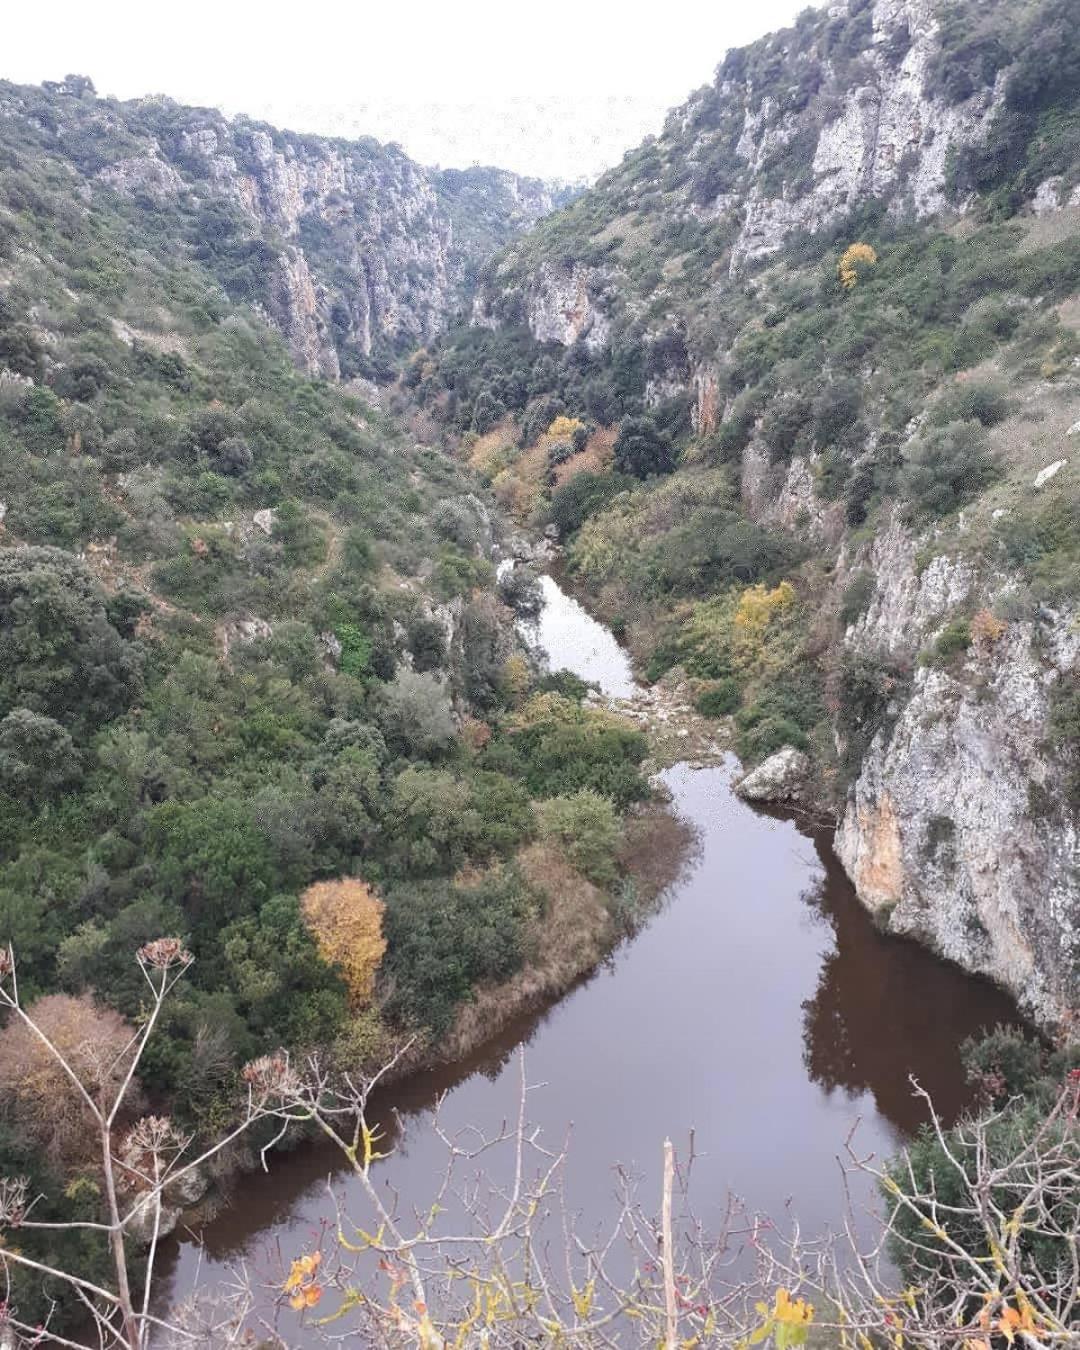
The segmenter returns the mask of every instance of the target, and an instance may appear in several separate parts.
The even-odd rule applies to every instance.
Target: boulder
[[[803,752],[789,745],[781,748],[737,782],[734,789],[737,794],[748,800],[766,802],[788,802],[798,800],[809,771],[809,760]]]
[[[1058,474],[1062,468],[1066,466],[1068,462],[1066,459],[1059,459],[1043,468],[1035,477],[1033,486],[1037,489],[1040,488],[1047,482]]]

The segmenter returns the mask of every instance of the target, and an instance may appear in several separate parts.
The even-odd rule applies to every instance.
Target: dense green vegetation
[[[1048,1129],[1047,1118],[1065,1088],[1074,1100],[1080,1051],[1075,1044],[1056,1050],[1016,1029],[1000,1027],[985,1036],[965,1044],[963,1054],[969,1080],[979,1091],[976,1113],[988,1117],[982,1155],[967,1121],[945,1131],[942,1139],[927,1125],[910,1147],[908,1158],[895,1158],[887,1170],[888,1179],[922,1195],[934,1194],[939,1210],[932,1216],[927,1204],[897,1210],[891,1253],[908,1285],[926,1281],[935,1268],[944,1276],[952,1253],[959,1247],[979,1261],[990,1263],[996,1254],[987,1248],[986,1232],[976,1213],[970,1212],[971,1192],[963,1185],[961,1170],[987,1178],[983,1202],[1019,1219],[1020,1229],[1019,1257],[1024,1266],[1051,1273],[1072,1261],[1072,1245],[1066,1236],[1052,1237],[1029,1212],[1031,1183],[1021,1170],[1011,1171],[1013,1162],[1026,1148],[1045,1157],[1059,1140],[1075,1130],[1075,1107],[1068,1104]],[[941,1242],[928,1220],[945,1215],[949,1242]],[[1069,1224],[1067,1191],[1057,1197],[1057,1216]],[[973,1295],[969,1317],[978,1311],[977,1295]]]
[[[646,796],[641,735],[580,706],[584,688],[564,680],[530,721],[533,670],[513,636],[513,612],[536,607],[535,581],[511,578],[496,592],[487,509],[468,475],[347,390],[300,374],[260,311],[273,247],[219,199],[79,189],[80,176],[108,164],[151,124],[177,155],[183,139],[172,104],[100,105],[69,90],[21,92],[0,114],[0,939],[15,946],[23,1002],[59,991],[139,1021],[146,992],[133,952],[162,933],[181,936],[196,958],[141,1070],[141,1089],[197,1135],[212,1134],[234,1110],[244,1061],[280,1046],[378,1054],[384,1027],[438,1037],[477,984],[503,981],[528,961],[548,896],[523,878],[514,856],[534,839],[556,841],[590,878],[614,886],[624,811]],[[385,953],[372,1006],[361,1007],[307,924],[299,896],[312,882],[360,875],[385,897]],[[13,1093],[5,1100],[22,1126],[0,1125],[0,1172],[30,1175],[68,1216],[95,1213],[93,1162],[65,1149],[42,1158],[45,1125]],[[94,1244],[57,1236],[66,1259],[94,1274]],[[20,1290],[24,1315],[41,1307],[42,1289]]]

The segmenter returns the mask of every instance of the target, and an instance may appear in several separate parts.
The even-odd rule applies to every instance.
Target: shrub
[[[816,444],[822,448],[831,445],[843,436],[857,421],[862,405],[862,395],[859,383],[845,379],[836,381],[826,386],[814,400],[812,406],[813,433]]]
[[[742,694],[738,681],[731,677],[727,677],[714,682],[699,692],[695,698],[694,705],[698,712],[705,716],[716,718],[736,712],[741,703]]]
[[[436,595],[443,600],[448,600],[466,594],[489,583],[493,572],[491,565],[486,559],[468,556],[455,547],[449,545],[440,552],[433,572],[432,581]]]
[[[584,522],[604,509],[620,493],[633,486],[634,480],[628,476],[612,472],[599,473],[585,471],[575,475],[557,488],[552,495],[550,510],[551,521],[557,526],[561,537],[566,538],[579,530]]]
[[[445,664],[447,655],[445,629],[437,619],[428,617],[421,614],[413,618],[407,626],[407,642],[409,651],[412,655],[414,669],[420,673],[434,672],[441,669]]]
[[[877,585],[875,575],[866,569],[859,569],[851,578],[845,590],[840,606],[839,615],[841,623],[846,627],[856,621],[869,607],[876,593]]]
[[[454,739],[456,731],[449,695],[445,686],[434,675],[401,669],[383,691],[385,729],[388,737],[414,755],[429,756],[446,749]]]
[[[79,1094],[72,1091],[61,1065],[38,1035],[22,1020],[12,1019],[0,1033],[0,1095],[23,1135],[37,1143],[54,1167],[68,1172],[89,1161],[99,1146],[91,1115]],[[92,1092],[110,1103],[121,1086],[131,1064],[130,1052],[135,1038],[134,1029],[115,1011],[105,1008],[87,995],[51,994],[31,1004],[26,1012]]]
[[[646,755],[647,743],[642,733],[622,720],[604,713],[591,711],[555,694],[536,695],[517,716],[511,735],[511,746],[532,795],[540,797],[567,795],[589,788],[610,799],[621,809],[648,796],[648,787],[637,768]]]
[[[619,821],[612,802],[591,789],[583,789],[569,796],[558,796],[541,803],[538,809],[541,839],[561,844],[573,867],[598,885],[609,885],[616,877],[615,856],[621,836]]]
[[[660,431],[650,416],[636,416],[625,419],[620,425],[614,448],[614,462],[616,471],[641,479],[671,472],[675,466],[675,454],[670,438]]]
[[[855,769],[876,733],[886,721],[892,704],[902,701],[906,686],[906,672],[886,654],[848,653],[833,676],[836,728],[847,743],[844,759],[848,770]]]
[[[985,441],[985,432],[979,422],[950,422],[924,432],[910,454],[900,473],[900,483],[903,492],[918,514],[932,518],[948,514],[968,502],[1000,475],[1000,466]]]
[[[123,712],[141,688],[142,652],[136,644],[125,641],[109,621],[102,593],[86,566],[72,555],[53,547],[0,549],[0,715],[20,706],[54,719],[79,734]]]
[[[1052,696],[1049,729],[1056,745],[1065,758],[1067,766],[1066,790],[1068,800],[1074,809],[1080,811],[1080,678],[1075,673],[1068,676],[1063,676],[1055,686]]]
[[[857,285],[861,275],[878,263],[877,254],[873,247],[863,242],[857,242],[850,245],[841,256],[837,269],[840,283],[845,291],[853,290]]]
[[[385,924],[388,946],[384,964],[393,991],[386,1007],[389,1014],[405,1022],[415,1020],[440,1035],[449,1028],[455,1009],[481,980],[506,980],[520,968],[524,958],[524,924],[534,908],[530,897],[514,871],[506,870],[488,875],[475,886],[454,885],[446,882],[402,883],[387,893]]]
[[[933,408],[933,421],[939,425],[946,425],[954,421],[977,422],[986,427],[997,425],[1009,415],[1010,404],[1005,391],[1001,386],[990,382],[969,380],[953,385]]]
[[[764,529],[735,511],[709,507],[694,512],[686,522],[671,529],[654,544],[653,567],[662,588],[684,593],[707,593],[737,582],[752,583],[790,567],[796,560],[797,550],[793,541],[784,535]]]
[[[760,434],[774,459],[784,459],[790,456],[802,431],[809,425],[811,418],[811,401],[800,392],[794,391],[781,394],[773,398],[762,421]]]
[[[543,591],[539,580],[533,568],[522,565],[514,565],[506,568],[499,580],[498,591],[500,600],[522,618],[533,619],[538,617],[543,607]]]
[[[79,780],[80,764],[69,733],[53,719],[19,707],[8,713],[0,723],[0,779],[6,790],[17,795],[31,805],[40,805]]]
[[[219,928],[231,919],[250,912],[266,899],[274,886],[275,874],[269,841],[258,824],[250,801],[216,796],[190,802],[168,801],[153,807],[145,816],[145,841],[148,859],[153,862],[155,890],[183,907],[207,942],[213,942]]]
[[[788,717],[772,714],[762,714],[757,704],[745,709],[736,720],[741,723],[738,744],[740,757],[749,763],[761,761],[787,745],[804,750],[809,743],[803,729]]]

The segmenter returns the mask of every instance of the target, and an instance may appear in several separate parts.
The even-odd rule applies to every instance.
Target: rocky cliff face
[[[744,103],[744,125],[735,152],[746,165],[752,182],[741,203],[744,215],[732,252],[730,268],[735,274],[749,262],[774,254],[796,230],[819,231],[871,198],[885,198],[893,214],[925,217],[945,208],[949,154],[982,138],[999,103],[1001,90],[996,84],[981,88],[957,107],[938,93],[928,92],[930,66],[938,49],[939,20],[934,0],[877,0],[870,10],[870,42],[862,54],[854,83],[821,119],[807,124],[803,112],[785,112],[778,97],[766,94],[755,112]],[[814,141],[809,167],[781,179],[779,193],[768,169],[790,151],[798,137]],[[731,209],[730,194],[719,194],[712,209]],[[729,97],[738,98],[753,89],[727,83]],[[836,6],[828,12],[837,19],[846,15],[846,6]]]
[[[950,164],[957,151],[981,142],[1002,102],[1003,76],[981,85],[957,103],[934,82],[934,67],[940,56],[941,0],[853,0],[805,15],[795,26],[744,50],[729,53],[715,80],[670,115],[662,136],[642,147],[602,179],[590,197],[601,200],[609,217],[612,262],[598,267],[588,256],[556,262],[527,240],[498,263],[479,311],[483,322],[506,310],[509,291],[522,294],[528,323],[536,339],[570,344],[585,334],[593,347],[606,343],[616,314],[639,318],[647,312],[639,266],[619,267],[626,238],[643,232],[630,224],[629,212],[660,213],[671,232],[677,220],[719,229],[726,273],[735,278],[753,264],[776,254],[796,234],[825,230],[871,201],[882,201],[895,218],[925,219],[951,205],[965,209],[950,185]]]
[[[205,250],[216,256],[207,235],[228,226],[230,252],[258,244],[263,250],[262,284],[251,294],[232,297],[255,299],[286,336],[294,358],[305,371],[329,378],[379,372],[393,354],[429,341],[467,301],[479,263],[572,194],[501,170],[436,171],[417,164],[395,146],[296,134],[159,99],[128,102],[72,96],[59,87],[42,90],[6,85],[0,89],[3,111],[46,131],[47,147],[86,178],[89,192],[109,191],[201,212],[195,234]]]
[[[895,520],[876,539],[865,560],[878,583],[870,608],[846,633],[848,651],[876,661],[884,654],[914,669],[911,694],[873,739],[850,794],[836,838],[836,849],[861,898],[894,931],[919,937],[967,968],[989,976],[1013,991],[1026,1009],[1043,1023],[1060,1024],[1080,1001],[1080,844],[1074,815],[1060,806],[1065,795],[1061,765],[1047,739],[1048,701],[1055,684],[1080,659],[1080,636],[1070,615],[1046,611],[1034,620],[991,624],[950,669],[917,665],[918,649],[941,631],[947,616],[972,603],[992,604],[1011,588],[1005,577],[982,579],[965,561],[939,556],[919,575],[915,539]]]

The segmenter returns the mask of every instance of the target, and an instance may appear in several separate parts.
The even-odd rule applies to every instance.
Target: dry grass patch
[[[611,947],[612,927],[604,893],[568,865],[558,848],[536,842],[519,853],[517,863],[526,880],[546,902],[544,914],[531,923],[526,945],[532,955],[524,968],[504,984],[477,988],[471,1001],[460,1009],[450,1032],[439,1048],[440,1058],[457,1059],[495,1035],[512,1018],[530,1012],[565,991],[574,981],[597,965]]]

